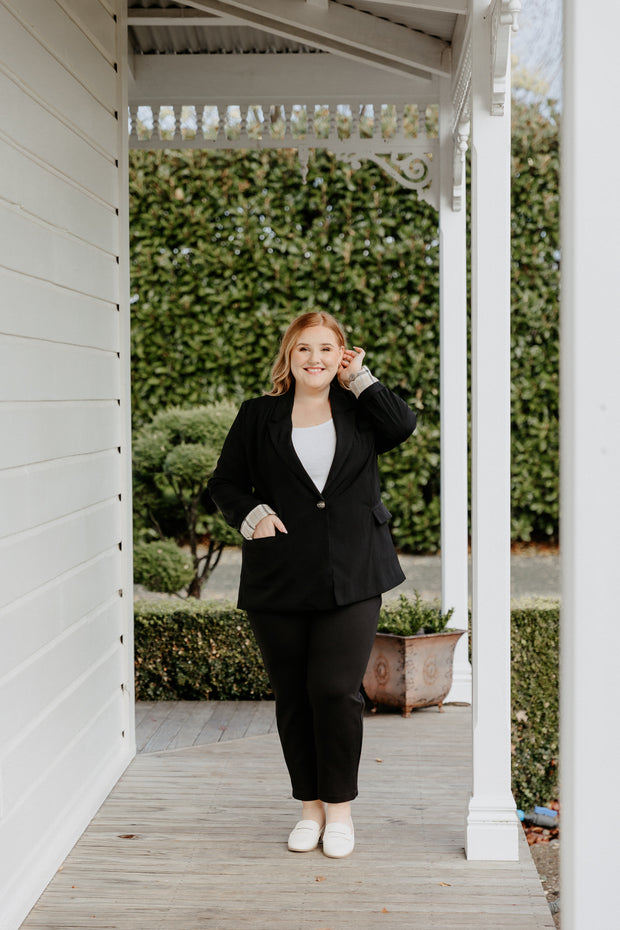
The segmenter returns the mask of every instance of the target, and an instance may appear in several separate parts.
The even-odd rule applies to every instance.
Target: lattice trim
[[[302,179],[307,175],[309,148],[325,148],[355,168],[359,168],[362,160],[372,160],[403,187],[417,192],[420,198],[438,207],[437,182],[433,183],[436,170],[438,150],[437,128],[438,118],[437,108],[414,104],[409,105],[355,106],[345,105],[302,105],[290,107],[274,104],[259,106],[219,106],[206,104],[202,107],[164,106],[143,107],[132,105],[129,109],[130,147],[146,149],[178,148],[229,149],[298,149]]]

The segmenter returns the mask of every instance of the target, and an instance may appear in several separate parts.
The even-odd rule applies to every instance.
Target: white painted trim
[[[473,677],[473,793],[467,813],[466,850],[468,859],[518,860],[519,825],[511,789],[510,638],[510,172],[511,163],[509,106],[503,119],[491,116],[489,71],[491,48],[487,0],[473,0],[472,43],[472,153],[471,282],[472,316],[471,332],[472,362],[472,651]]]
[[[562,587],[560,687],[562,843],[561,893],[563,930],[617,927],[619,909],[616,889],[620,870],[618,774],[620,770],[620,732],[617,701],[620,646],[619,602],[620,598],[620,494],[617,481],[620,474],[620,316],[617,309],[620,290],[620,195],[615,181],[620,137],[615,113],[620,92],[620,71],[617,66],[617,44],[620,31],[620,5],[614,0],[601,0],[595,12],[587,0],[568,0],[564,5],[564,75],[561,132],[562,169],[561,200],[562,280],[561,295],[561,533]],[[598,817],[592,809],[592,800],[605,800]],[[593,161],[592,133],[596,134],[596,153]]]
[[[448,625],[458,629],[468,630],[468,495],[467,331],[466,218],[465,211],[455,212],[452,207],[453,183],[453,142],[451,122],[451,79],[443,79],[439,115],[439,134],[440,187],[439,196],[440,297],[441,507],[441,554],[442,610],[456,609]],[[464,636],[457,645],[454,658],[453,685],[445,701],[471,703],[472,675],[468,654],[468,638]]]
[[[449,43],[346,6],[331,4],[327,10],[300,3],[292,3],[288,0],[185,0],[187,6],[209,12],[239,16],[246,25],[345,57],[361,60],[373,66],[397,73],[413,74],[426,73],[445,75],[451,74],[451,52]]]
[[[466,158],[469,142],[471,128],[469,118],[459,123],[457,130],[453,134],[452,145],[453,167],[452,209],[456,211],[464,210],[466,202]]]
[[[510,92],[510,62],[511,32],[518,32],[518,19],[521,8],[521,0],[494,0],[491,10],[491,81],[492,85],[491,108],[493,115],[503,115],[507,96]]]
[[[124,737],[127,743],[127,751],[131,758],[136,752],[135,741],[134,636],[133,615],[133,550],[131,387],[130,282],[129,208],[128,123],[125,117],[128,107],[128,73],[126,65],[127,49],[126,4],[122,2],[119,20],[119,84],[118,91],[119,135],[119,236],[119,296],[121,389],[120,402],[122,421],[121,459],[122,515],[122,562],[124,677],[123,687],[124,707]]]

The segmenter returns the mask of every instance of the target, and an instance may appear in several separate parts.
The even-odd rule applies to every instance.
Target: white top
[[[312,427],[292,428],[292,441],[297,455],[306,471],[318,490],[322,492],[326,482],[336,449],[336,431],[332,418],[324,423]]]

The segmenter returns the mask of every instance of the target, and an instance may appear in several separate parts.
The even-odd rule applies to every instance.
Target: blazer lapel
[[[301,463],[295,451],[292,440],[292,410],[294,398],[294,390],[290,389],[286,394],[278,396],[273,413],[268,423],[268,430],[275,448],[285,464],[289,468],[300,478],[306,486],[316,494],[317,489]]]
[[[332,486],[337,479],[342,468],[348,460],[355,433],[356,423],[356,416],[355,405],[350,404],[346,390],[336,383],[332,383],[330,394],[330,400],[336,433],[336,450],[323,493],[329,493]]]
[[[337,479],[342,468],[347,462],[355,433],[355,405],[350,403],[346,391],[337,384],[333,383],[330,392],[330,401],[336,434],[336,450],[326,483],[322,493],[326,494]],[[294,398],[294,391],[290,390],[285,394],[279,396],[268,424],[268,429],[273,443],[286,466],[290,468],[310,490],[317,494],[317,489],[301,463],[295,451],[292,440],[292,410]]]

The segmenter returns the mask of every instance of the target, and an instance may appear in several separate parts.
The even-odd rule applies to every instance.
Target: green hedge
[[[179,601],[178,600],[137,601],[135,605],[135,687],[137,700],[228,700],[261,699],[270,696],[270,687],[260,654],[245,613],[231,606],[205,602],[194,599]]]
[[[512,775],[513,790],[519,807],[525,809],[557,798],[558,783],[559,727],[559,622],[560,610],[558,602],[541,599],[514,605],[511,614],[511,638],[512,740],[513,752]]]
[[[130,152],[133,409],[137,427],[166,405],[197,405],[228,397],[238,402],[269,387],[269,370],[282,332],[291,317],[308,308],[326,308],[342,319],[353,343],[366,346],[373,371],[417,409],[419,424],[416,437],[382,460],[383,483],[396,543],[405,552],[435,551],[440,541],[439,468],[439,244],[436,212],[369,162],[356,172],[325,151],[310,152],[307,184],[302,184],[296,154],[289,151],[137,151]],[[515,103],[513,111],[513,422],[515,439],[513,459],[513,538],[548,538],[557,535],[557,448],[558,134],[554,116],[543,116],[535,107]]]
[[[135,607],[136,697],[142,700],[266,699],[271,697],[269,683],[245,613],[232,607],[190,599],[186,601],[137,601]],[[512,702],[513,790],[519,806],[525,808],[553,800],[557,795],[557,769],[559,729],[558,694],[559,610],[557,602],[537,601],[512,608]],[[394,622],[395,609],[393,605],[385,619]]]

